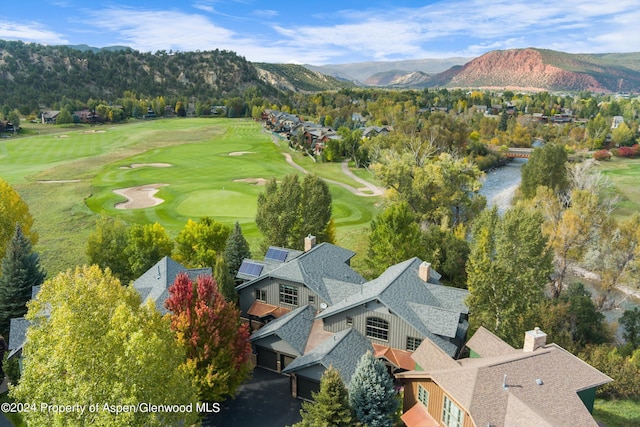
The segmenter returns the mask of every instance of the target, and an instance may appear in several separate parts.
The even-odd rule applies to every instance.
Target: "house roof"
[[[168,311],[164,306],[165,301],[168,299],[169,295],[168,289],[174,282],[178,274],[183,272],[187,273],[191,280],[195,280],[199,275],[212,275],[212,268],[204,268],[188,269],[169,257],[165,256],[136,280],[134,281],[133,286],[139,293],[144,304],[148,299],[154,301],[157,310],[162,314],[166,314]]]
[[[251,286],[267,278],[272,278],[302,283],[330,304],[339,301],[360,290],[360,285],[366,281],[346,263],[356,254],[351,251],[325,242],[317,245],[296,257],[282,263],[276,263],[268,264],[275,268],[262,273],[259,277],[237,286],[238,291]]]
[[[286,308],[273,305],[260,301],[256,300],[248,310],[247,314],[258,317],[259,318],[263,318],[270,315],[276,318],[279,318],[288,313],[292,310]]]
[[[8,348],[10,351],[8,358],[12,358],[21,351],[25,341],[26,337],[26,332],[31,322],[23,317],[19,318],[14,318],[10,319],[10,330],[8,343]]]
[[[316,365],[321,365],[325,368],[332,366],[337,369],[344,383],[348,386],[359,361],[362,356],[368,351],[373,351],[373,347],[366,338],[355,329],[350,328],[335,334],[324,341],[302,356],[298,357],[285,368],[281,373],[292,373]]]
[[[519,350],[507,354],[448,362],[418,362],[422,368],[424,363],[429,369],[396,374],[398,378],[419,379],[432,379],[458,404],[468,411],[476,425],[508,426],[513,425],[523,426],[564,425],[597,426],[588,410],[578,396],[577,392],[596,387],[611,381],[610,378],[555,344],[549,344],[529,353]]]
[[[440,427],[440,423],[431,416],[428,412],[425,406],[421,403],[417,403],[407,411],[402,414],[401,419],[407,427]]]
[[[374,353],[375,358],[380,359],[384,359],[386,360],[395,366],[404,370],[411,370],[415,369],[416,362],[411,357],[412,353],[408,351],[398,349],[391,347],[373,343]]]
[[[305,347],[314,321],[315,313],[315,308],[311,305],[307,305],[290,312],[268,323],[263,327],[252,334],[250,340],[254,342],[272,335],[276,335],[296,350],[300,355],[304,353]]]
[[[468,307],[463,303],[469,291],[442,285],[438,282],[440,275],[431,268],[428,282],[423,281],[418,275],[419,267],[422,261],[415,257],[390,267],[379,277],[362,285],[360,291],[330,306],[319,314],[317,318],[326,318],[372,301],[378,301],[383,304],[391,311],[428,338],[434,341],[448,353],[453,356],[459,348],[448,339],[463,337],[468,325],[466,321],[460,323],[461,314],[468,314]]]
[[[519,351],[498,337],[482,326],[481,326],[466,344],[466,347],[472,350],[481,357],[490,357],[516,353]]]

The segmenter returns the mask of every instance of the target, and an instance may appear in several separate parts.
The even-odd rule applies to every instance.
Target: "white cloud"
[[[33,22],[26,23],[6,22],[0,21],[0,39],[13,40],[20,40],[54,45],[61,44],[68,44],[69,42],[63,35],[48,29],[41,24]]]

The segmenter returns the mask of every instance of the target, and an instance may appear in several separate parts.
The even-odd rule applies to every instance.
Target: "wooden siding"
[[[366,326],[367,318],[372,317],[377,317],[386,320],[389,324],[388,341],[367,337],[371,342],[403,350],[406,350],[407,337],[411,337],[425,339],[422,334],[395,314],[390,313],[388,309],[382,304],[374,301],[354,308],[334,315],[324,319],[324,329],[328,331],[336,333],[352,327],[366,337]],[[352,326],[347,325],[347,317],[351,317],[353,321]]]
[[[416,404],[421,404],[418,400],[418,384],[425,388],[429,394],[428,406],[427,410],[431,416],[443,425],[442,420],[445,392],[434,382],[429,379],[411,380],[413,379],[405,379],[403,407],[403,412],[407,411]],[[447,395],[451,401],[455,403],[464,413],[463,423],[463,427],[476,427],[473,421],[464,407],[456,402],[451,396]]]
[[[264,302],[268,304],[294,310],[299,307],[309,305],[309,296],[313,296],[315,300],[313,305],[318,312],[320,309],[320,305],[325,302],[320,296],[303,284],[291,281],[270,278],[266,278],[244,289],[239,292],[239,301],[242,314],[245,315],[251,306],[256,300],[255,295],[256,289],[261,289],[265,291],[265,297]],[[294,286],[298,289],[298,305],[280,303],[280,284]]]

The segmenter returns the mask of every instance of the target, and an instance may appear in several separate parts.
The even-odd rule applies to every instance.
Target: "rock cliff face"
[[[363,83],[368,86],[379,86],[402,87],[425,87],[431,78],[425,73],[418,71],[411,72],[401,71],[390,71],[373,74]]]
[[[469,62],[462,67],[455,70],[450,70],[433,78],[434,84],[452,87],[491,87],[534,90],[561,90],[572,91],[587,90],[597,92],[627,91],[640,89],[640,72],[626,66],[603,64],[602,58],[595,55],[575,55],[552,51],[529,48],[490,52]]]

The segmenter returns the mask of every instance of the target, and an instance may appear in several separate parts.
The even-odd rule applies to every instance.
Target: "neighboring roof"
[[[384,359],[386,360],[398,368],[405,370],[412,370],[416,368],[416,364],[412,357],[412,353],[408,351],[398,349],[373,343],[374,353],[375,358],[380,359]]]
[[[549,344],[531,352],[525,352],[521,350],[501,355],[456,361],[438,370],[438,362],[433,362],[434,370],[405,372],[397,374],[397,378],[416,379],[431,379],[469,413],[476,425],[508,426],[512,425],[527,426],[562,425],[598,426],[577,393],[610,382],[610,378],[555,344]],[[486,332],[481,332],[481,336],[486,336]]]
[[[169,295],[168,288],[173,284],[178,274],[183,272],[187,273],[191,280],[195,280],[198,276],[205,275],[212,275],[212,268],[206,268],[188,269],[166,255],[157,263],[148,270],[133,283],[134,288],[140,293],[143,304],[148,300],[154,301],[157,310],[162,314],[166,314],[169,311],[163,306]]]
[[[26,338],[26,332],[31,322],[23,317],[19,318],[14,318],[10,319],[10,328],[8,344],[8,348],[10,351],[8,358],[12,358],[16,355],[20,355],[23,346]]]
[[[457,362],[453,359],[436,344],[429,340],[424,340],[413,353],[411,356],[421,371],[429,371],[445,369],[454,369],[458,367]]]
[[[325,368],[332,366],[337,369],[345,385],[348,386],[359,361],[364,354],[368,351],[373,351],[373,347],[366,338],[355,329],[350,328],[335,334],[327,339],[307,353],[297,358],[281,371],[284,373],[291,373],[316,365],[321,365]]]
[[[263,327],[252,334],[250,340],[254,342],[269,336],[275,335],[295,349],[300,355],[304,353],[305,348],[314,320],[316,309],[311,305],[306,305],[286,314],[279,318],[268,323]]]
[[[239,291],[255,284],[267,278],[281,279],[303,284],[313,291],[330,305],[360,291],[360,285],[366,281],[347,264],[356,253],[325,242],[318,245],[294,258],[282,263],[264,263],[276,267],[271,270],[265,272],[260,276],[240,285],[235,289]]]
[[[481,326],[466,344],[466,347],[472,350],[481,357],[488,357],[504,355],[519,352],[517,350],[482,326]]]
[[[468,313],[468,308],[464,302],[468,294],[466,290],[441,285],[436,279],[440,276],[432,270],[429,278],[430,282],[423,281],[418,275],[418,270],[422,261],[415,257],[390,267],[379,277],[362,285],[361,291],[335,304],[330,306],[319,314],[317,318],[326,318],[372,301],[378,301],[426,337],[434,341],[451,356],[456,354],[458,347],[448,339],[459,338],[465,335],[468,324],[464,321],[461,329],[460,315]]]

